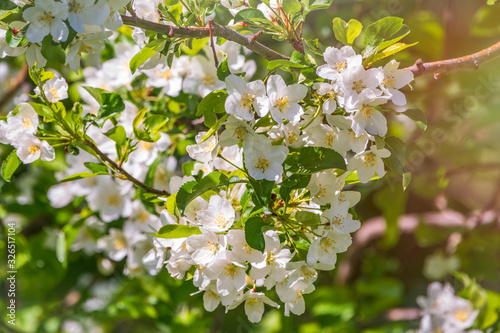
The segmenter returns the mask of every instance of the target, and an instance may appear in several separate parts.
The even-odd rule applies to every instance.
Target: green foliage
[[[13,150],[5,160],[3,160],[1,167],[1,173],[2,177],[5,181],[10,182],[10,179],[17,169],[22,163],[18,156],[17,155],[17,151]]]
[[[290,153],[285,161],[285,171],[293,172],[299,174],[311,174],[319,171],[336,168],[339,169],[346,170],[346,165],[343,157],[335,151],[331,149],[319,147],[304,147],[297,151]]]
[[[162,52],[166,44],[166,40],[162,39],[157,39],[150,42],[143,48],[131,59],[130,64],[130,69],[133,75],[136,72],[137,68],[152,57],[158,52]]]
[[[418,109],[409,109],[404,112],[404,115],[408,117],[414,121],[420,129],[421,128],[424,132],[427,128],[427,118],[425,114],[422,110]]]
[[[151,236],[162,238],[172,239],[179,238],[183,238],[188,237],[192,235],[198,235],[202,234],[199,228],[187,225],[165,225],[156,233],[151,234]]]
[[[333,21],[333,29],[335,36],[337,40],[345,45],[352,45],[354,41],[361,33],[363,26],[358,20],[352,19],[347,23],[337,16]]]
[[[227,56],[219,65],[217,69],[217,76],[219,80],[224,81],[231,73],[229,69],[228,60]]]
[[[269,224],[265,223],[261,217],[256,216],[248,219],[245,223],[245,237],[246,241],[250,247],[259,251],[264,252],[265,246],[265,241],[263,233],[264,232],[263,228],[266,228]]]
[[[106,93],[101,93],[101,106],[98,111],[97,120],[103,119],[110,116],[121,112],[125,109],[125,105],[123,99],[119,94],[115,93],[110,93],[104,92]]]
[[[386,147],[392,154],[387,158],[383,159],[385,164],[390,170],[396,174],[401,175],[405,173],[404,169],[406,156],[406,144],[401,140],[395,137],[386,137],[385,142]]]
[[[196,198],[204,193],[222,186],[229,186],[229,180],[226,175],[218,171],[213,171],[206,176],[202,178],[199,182],[193,181],[188,182],[183,185],[180,189],[177,194],[176,201],[177,206],[182,215],[184,213],[185,209],[190,202]]]
[[[205,125],[209,128],[213,126],[217,123],[216,114],[221,113],[225,113],[224,103],[228,96],[227,92],[223,90],[217,90],[210,93],[202,99],[197,108],[196,116],[204,116]]]

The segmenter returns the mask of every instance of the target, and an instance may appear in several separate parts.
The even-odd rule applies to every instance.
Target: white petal
[[[74,30],[80,33],[83,33],[84,31],[84,21],[83,17],[79,14],[78,14],[71,12],[68,15],[68,19],[71,26]]]

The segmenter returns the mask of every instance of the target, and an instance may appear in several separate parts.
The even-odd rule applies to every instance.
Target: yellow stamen
[[[270,163],[269,160],[264,157],[259,157],[259,158],[255,166],[258,169],[262,172],[264,172],[270,167]]]

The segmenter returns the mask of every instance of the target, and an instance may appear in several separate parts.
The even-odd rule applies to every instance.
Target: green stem
[[[319,115],[321,113],[322,109],[323,102],[322,104],[321,100],[320,103],[317,109],[312,117],[308,123],[300,128],[300,130],[303,130],[310,126]]]

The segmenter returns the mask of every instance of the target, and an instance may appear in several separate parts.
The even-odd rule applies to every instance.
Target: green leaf
[[[117,146],[121,146],[125,144],[127,140],[126,133],[126,132],[123,126],[117,126],[112,128],[104,134],[111,139],[116,142]]]
[[[208,42],[210,38],[204,38],[202,39],[188,39],[181,47],[182,51],[188,55],[193,56],[199,53]]]
[[[176,200],[177,206],[182,215],[184,213],[185,209],[189,203],[197,197],[203,194],[208,191],[216,189],[221,186],[229,186],[228,178],[222,173],[218,171],[213,171],[206,176],[202,178],[199,182],[193,181],[188,182],[183,185],[179,190],[177,194]]]
[[[176,202],[177,193],[174,194],[169,196],[166,201],[165,206],[167,210],[170,214],[175,215],[177,207]]]
[[[157,233],[149,234],[152,236],[160,238],[165,238],[169,239],[178,238],[184,238],[188,237],[192,235],[201,235],[202,233],[199,228],[193,226],[185,225],[178,225],[172,224],[170,225],[166,225],[161,228]]]
[[[382,59],[393,55],[417,44],[419,43],[417,42],[410,44],[400,43],[396,43],[386,48],[380,52],[375,55],[368,63],[368,65],[376,62],[377,61]]]
[[[421,128],[424,132],[427,128],[427,120],[426,116],[421,109],[410,109],[402,113],[414,121],[420,129]]]
[[[412,178],[412,176],[410,172],[405,172],[403,175],[403,180],[402,182],[403,190],[407,191],[406,190],[410,183]]]
[[[300,12],[301,8],[302,10],[302,5],[296,0],[283,0],[282,3],[283,9],[285,13],[290,14],[294,14]]]
[[[229,115],[230,114],[226,114],[218,120],[207,132],[203,137],[200,143],[202,143],[212,136],[212,135],[218,131],[222,124],[223,123],[225,122]]]
[[[145,47],[132,58],[129,65],[132,73],[133,74],[136,72],[137,68],[153,56],[158,52],[160,52],[165,48],[166,40],[161,40],[157,39],[148,43]]]
[[[92,162],[84,162],[84,166],[88,169],[93,173],[102,173],[106,174],[108,173],[108,169],[104,164]]]
[[[217,69],[217,76],[220,81],[225,81],[226,77],[228,77],[231,73],[229,69],[228,62],[228,58],[226,57],[222,63],[220,63]]]
[[[306,211],[300,211],[295,214],[295,219],[303,225],[312,226],[316,226],[322,223],[319,215],[315,213]]]
[[[303,68],[307,68],[308,67],[299,63],[295,63],[289,60],[277,59],[279,60],[273,60],[269,62],[267,66],[267,70],[271,72],[275,71],[278,69],[295,68],[299,68],[299,69]]]
[[[99,88],[87,86],[81,86],[100,104],[98,105],[102,105],[102,99],[101,95],[104,93],[109,93],[106,90]]]
[[[391,37],[392,39],[383,42],[379,45],[378,49],[382,50],[386,48],[395,43],[399,42],[399,41],[410,33],[410,29],[407,25],[403,24],[402,28],[395,34]]]
[[[148,110],[147,106],[139,112],[134,119],[133,124],[133,130],[135,135],[138,140],[149,142],[155,142],[160,139],[161,136],[159,132],[153,129],[151,130],[145,130],[138,128],[139,125],[145,116]]]
[[[43,104],[33,103],[35,102],[29,102],[28,104],[32,106],[37,113],[39,115],[43,117],[45,122],[51,122],[55,121],[55,118],[52,110],[47,106]]]
[[[305,11],[307,12],[324,9],[328,9],[331,5],[333,1],[334,0],[317,0],[311,3],[310,4],[310,0],[305,0],[304,3]]]
[[[13,32],[12,28],[9,28],[6,33],[5,40],[7,42],[8,46],[12,48],[16,48],[21,42],[23,40],[23,36],[18,36]]]
[[[280,184],[279,193],[281,195],[282,199],[288,202],[290,198],[289,195],[292,190],[295,189],[305,188],[309,183],[311,178],[311,175],[292,174],[291,176],[283,180],[284,181]]]
[[[173,5],[168,8],[168,12],[169,12],[171,17],[176,21],[173,22],[179,22],[180,19],[182,14],[183,8],[182,4],[178,3],[180,4],[175,4]]]
[[[142,120],[145,116],[148,110],[147,106],[146,108],[144,108],[138,112],[133,121],[133,124],[134,132],[135,130],[141,122]]]
[[[386,148],[391,152],[391,156],[387,158],[383,159],[386,166],[393,172],[399,175],[401,175],[405,173],[404,167],[405,163],[406,149],[406,144],[398,138],[394,137],[387,137],[385,140],[386,144]]]
[[[249,219],[245,222],[245,239],[249,246],[259,251],[264,252],[265,248],[265,240],[262,228],[268,226],[261,217],[256,216]]]
[[[183,163],[182,168],[183,174],[186,176],[191,176],[194,169],[194,167],[197,162],[195,161],[191,161]]]
[[[479,315],[478,320],[481,324],[480,327],[483,331],[495,324],[499,317],[500,309],[500,293],[493,291],[489,290],[485,290],[487,298],[486,305],[483,309]]]
[[[109,175],[109,173],[107,172],[98,172],[94,173],[88,172],[82,172],[63,178],[65,179],[60,180],[60,183],[78,180],[101,175]]]
[[[234,19],[234,23],[237,23],[241,21],[251,21],[255,19],[259,19],[268,21],[270,23],[261,11],[257,9],[247,8],[249,9],[244,9],[240,11],[235,15]]]
[[[44,57],[49,60],[55,62],[62,64],[64,64],[65,63],[66,55],[60,43],[56,43],[52,41],[52,36],[48,35],[43,39],[41,52]]]
[[[388,40],[400,30],[403,26],[403,19],[396,17],[386,17],[377,21],[368,26],[365,32],[364,40],[366,47],[364,55],[365,58],[373,54],[377,53],[378,48],[383,42]]]
[[[256,195],[257,199],[263,206],[267,206],[271,201],[271,197],[272,191],[275,185],[275,181],[261,180],[257,180],[250,178],[249,181],[251,185],[254,190],[254,194]]]
[[[359,183],[360,181],[356,171],[350,173],[349,174],[345,179],[345,185],[349,185]],[[376,180],[381,178],[377,175],[375,175],[368,181],[372,182],[370,181]]]
[[[1,0],[0,3],[0,10],[11,10],[17,8],[17,5],[11,1],[7,0]]]
[[[117,126],[112,128],[104,134],[118,145],[123,145],[127,142],[126,132],[123,126]]]
[[[225,113],[225,102],[228,96],[227,92],[222,90],[217,90],[210,93],[202,99],[197,108],[196,116],[200,116],[203,115],[205,119],[204,120],[206,126],[210,128],[216,124],[217,120],[215,116],[216,113]]]
[[[288,155],[287,159],[285,161],[285,167],[286,171],[302,174],[309,174],[318,172],[324,170],[336,168],[339,169],[346,170],[346,165],[343,157],[335,151],[331,149],[320,147],[304,147],[298,152],[294,152]]]
[[[337,17],[333,21],[333,29],[336,39],[345,45],[352,45],[356,37],[358,37],[362,30],[363,26],[358,20],[352,19],[347,23],[342,19]]]
[[[1,175],[4,180],[8,182],[10,182],[10,180],[12,176],[17,169],[22,163],[18,156],[17,155],[17,150],[13,150],[2,163],[1,170]]]
[[[97,119],[102,119],[111,115],[122,112],[125,108],[124,102],[122,98],[119,94],[115,93],[110,93],[106,92],[101,94],[101,99],[102,103],[100,108],[98,112]]]

